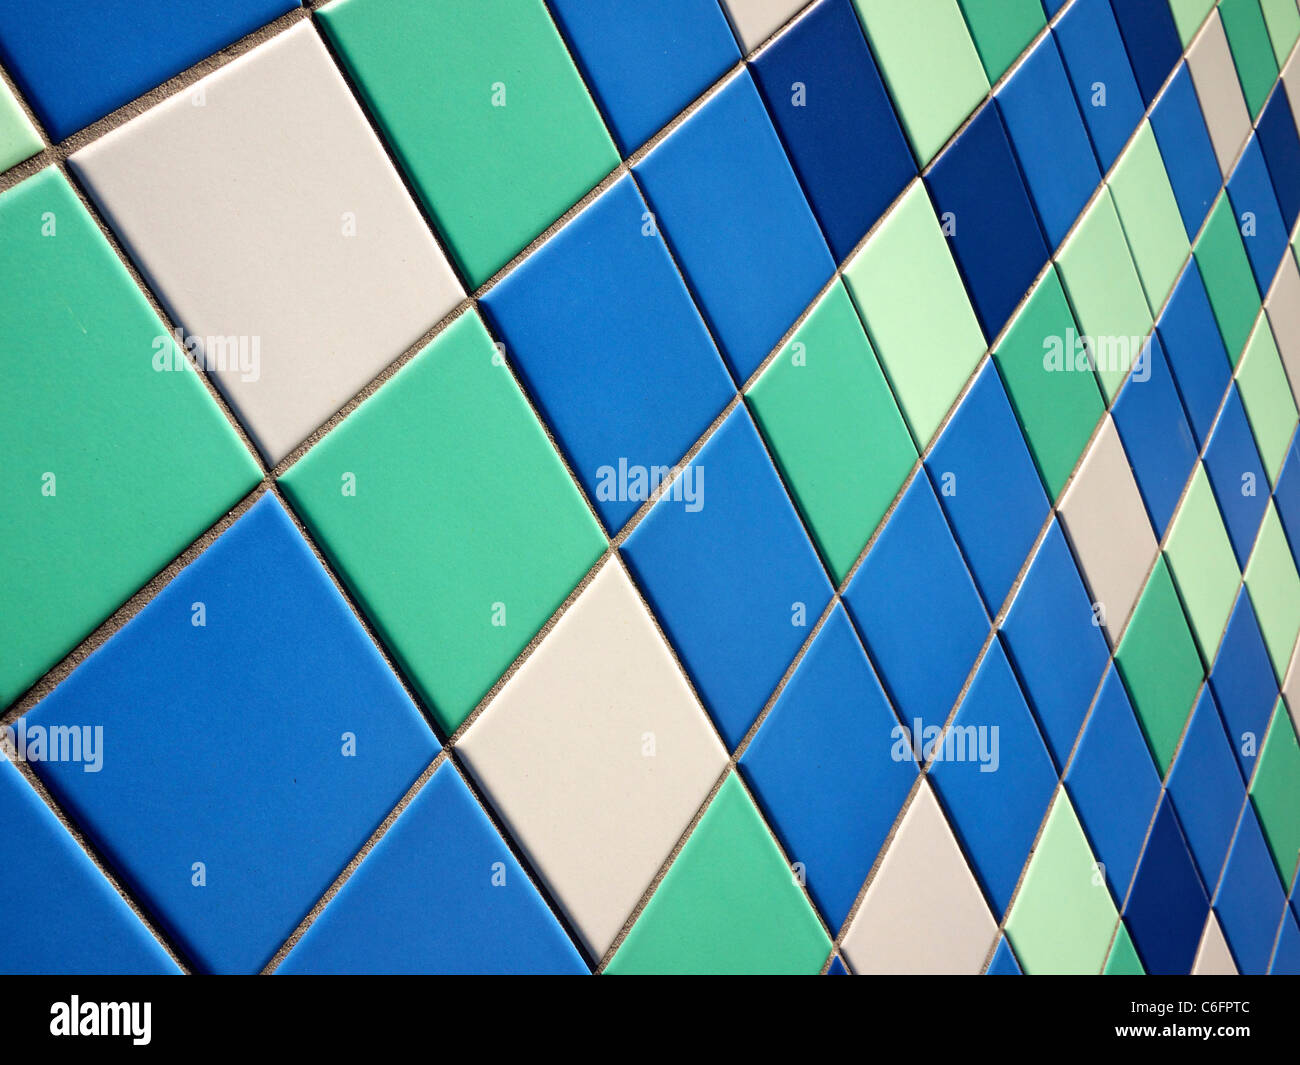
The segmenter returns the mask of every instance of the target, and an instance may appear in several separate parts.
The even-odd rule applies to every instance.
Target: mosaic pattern
[[[607,0],[223,0],[107,0],[89,9],[38,0],[0,9],[0,796],[0,894],[25,914],[0,943],[0,971],[76,973],[1295,973],[1300,970],[1300,264],[1300,10],[1294,0]]]

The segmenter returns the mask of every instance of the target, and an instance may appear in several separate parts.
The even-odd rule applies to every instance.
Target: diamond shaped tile
[[[1246,804],[1214,901],[1214,909],[1240,972],[1246,975],[1262,975],[1267,972],[1286,899],[1276,874],[1268,847],[1251,804]]]
[[[1300,420],[1269,320],[1261,316],[1252,334],[1237,369],[1237,383],[1260,455],[1271,483],[1275,485]]]
[[[1197,262],[1193,259],[1188,262],[1156,324],[1163,350],[1174,376],[1189,424],[1198,449],[1205,444],[1230,381],[1231,369]]]
[[[963,13],[989,82],[995,83],[1013,63],[1046,24],[1044,9],[1038,0],[1012,0],[1002,3],[992,0],[960,0]]]
[[[1283,254],[1287,251],[1287,230],[1280,211],[1258,138],[1252,134],[1241,157],[1226,183],[1226,189],[1248,257],[1258,290],[1267,293]]]
[[[1220,0],[1219,12],[1251,117],[1256,117],[1277,76],[1277,65],[1259,0]]]
[[[15,96],[6,83],[0,82],[0,171],[6,170],[31,157],[43,148],[43,141]]]
[[[1221,186],[1221,175],[1187,63],[1180,63],[1167,88],[1156,102],[1150,113],[1150,125],[1154,132],[1162,160],[1179,209],[1188,239],[1194,239]]]
[[[1161,803],[1150,833],[1123,915],[1146,972],[1153,975],[1185,975],[1191,971],[1208,911],[1208,900],[1194,866],[1176,816],[1166,797]]]
[[[1176,63],[1182,50],[1172,15],[1167,4],[1150,4],[1140,0],[1110,0],[1133,70],[1143,101],[1149,106]]]
[[[1251,117],[1247,111],[1221,18],[1217,8],[1206,21],[1187,51],[1187,61],[1220,170],[1226,176],[1235,160],[1250,129]]]
[[[1300,747],[1297,743],[1296,733],[1285,707],[1279,700],[1259,757],[1259,765],[1250,786],[1250,794],[1280,877],[1289,892],[1294,884],[1297,861],[1300,857]]]
[[[1278,697],[1278,684],[1245,587],[1239,594],[1209,679],[1238,761],[1243,780],[1249,783]]]
[[[1275,508],[1269,504],[1254,549],[1244,571],[1245,581],[1276,675],[1280,679],[1284,677],[1300,627],[1300,579]]]
[[[1205,451],[1205,465],[1221,515],[1239,565],[1244,568],[1268,504],[1267,480],[1237,387],[1235,383],[1230,389]]]

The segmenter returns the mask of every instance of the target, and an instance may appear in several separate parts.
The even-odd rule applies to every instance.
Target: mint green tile
[[[1283,528],[1274,505],[1270,500],[1251,556],[1244,571],[1245,582],[1279,685],[1284,681],[1300,627],[1300,582]]]
[[[1158,313],[1182,270],[1190,249],[1186,231],[1153,130],[1148,121],[1143,120],[1135,136],[1121,156],[1108,183],[1151,312]]]
[[[1059,974],[1098,974],[1103,966],[1119,915],[1073,808],[1063,788],[1059,789],[1004,928],[1026,975]]]
[[[1219,11],[1237,72],[1252,119],[1257,118],[1278,74],[1278,66],[1259,0],[1220,0]]]
[[[1216,0],[1169,0],[1169,4],[1184,51],[1215,5]]]
[[[618,154],[542,0],[477,0],[472,4],[432,3],[427,0],[334,0],[317,14],[352,78],[472,286],[481,285],[619,164]]]
[[[922,448],[928,445],[950,407],[974,371],[985,349],[985,342],[923,183],[916,181],[844,269],[845,280],[914,437]]]
[[[610,974],[817,974],[829,956],[832,945],[764,822],[736,775],[729,775],[605,970]]]
[[[1206,472],[1198,461],[1189,488],[1171,526],[1165,552],[1204,662],[1213,663],[1240,586],[1241,575]]]
[[[1260,4],[1277,64],[1282,67],[1300,36],[1300,11],[1295,0],[1260,0]]]
[[[913,151],[922,166],[927,164],[989,91],[989,82],[956,0],[853,0]]]
[[[1058,256],[1058,265],[1079,328],[1089,339],[1102,387],[1109,403],[1113,401],[1138,355],[1152,326],[1152,316],[1110,192],[1105,187],[1087,209],[1074,232],[1066,240]]]
[[[454,731],[603,553],[606,540],[475,312],[459,318],[284,474],[281,485],[446,734]]]
[[[960,0],[970,34],[976,46],[988,80],[994,83],[1012,64],[1047,23],[1041,0]]]
[[[1300,748],[1289,714],[1280,698],[1274,709],[1273,718],[1260,754],[1256,771],[1250,787],[1250,795],[1280,875],[1289,895],[1294,883],[1297,861],[1300,856]]]
[[[1115,657],[1144,734],[1163,777],[1166,772],[1201,683],[1203,672],[1195,641],[1187,625],[1165,558],[1160,555],[1129,622]]]
[[[843,579],[874,532],[918,457],[916,450],[845,287],[838,281],[820,300],[780,354],[772,361],[746,395],[779,469],[837,584]]]
[[[1220,332],[1234,368],[1248,339],[1261,303],[1234,214],[1226,195],[1220,194],[1193,250]]]
[[[7,706],[258,483],[260,469],[194,371],[170,369],[176,349],[168,333],[60,172],[49,167],[0,195],[0,426],[0,641],[0,708]]]
[[[1248,418],[1271,484],[1275,486],[1297,425],[1298,418],[1296,406],[1272,331],[1266,316],[1260,316],[1237,369],[1237,381]]]
[[[7,170],[36,154],[43,148],[43,142],[27,115],[7,84],[0,80],[0,171]]]
[[[1103,975],[1145,975],[1145,971],[1138,956],[1135,947],[1124,923],[1121,921],[1115,940],[1103,971]]]

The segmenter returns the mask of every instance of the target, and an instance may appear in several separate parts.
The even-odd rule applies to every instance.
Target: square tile
[[[1205,451],[1204,463],[1239,566],[1244,568],[1268,504],[1268,480],[1261,462],[1238,389],[1235,383],[1230,389]]]
[[[1237,368],[1237,385],[1270,484],[1276,484],[1300,420],[1271,326],[1267,316],[1260,316]]]
[[[1268,969],[1286,899],[1274,870],[1270,853],[1251,804],[1246,804],[1214,901],[1214,911],[1223,930],[1239,971],[1245,975],[1264,975]]]
[[[1288,892],[1293,888],[1300,849],[1300,750],[1295,731],[1285,706],[1279,699],[1260,754],[1258,768],[1250,786],[1250,796],[1274,860],[1278,874]]]
[[[604,536],[476,315],[470,311],[455,322],[283,475],[280,484],[446,735],[453,733],[606,549]]]
[[[960,0],[963,13],[990,84],[995,83],[1016,60],[1046,24],[1045,13],[1039,0],[1011,0],[1001,3],[996,0]]]
[[[1230,382],[1231,368],[1199,268],[1194,258],[1187,263],[1164,309],[1156,323],[1156,330],[1169,366],[1173,374],[1198,451],[1206,442]]]
[[[1264,305],[1287,376],[1293,398],[1300,407],[1300,272],[1294,254],[1285,254]]]
[[[1209,679],[1244,781],[1250,783],[1278,697],[1278,684],[1247,592],[1244,586],[1240,592]]]
[[[1293,229],[1300,214],[1300,138],[1294,118],[1284,90],[1273,93],[1260,116],[1257,127],[1257,136],[1287,232]],[[1300,10],[1296,10],[1297,20],[1300,20]]]
[[[805,4],[807,0],[721,0],[722,6],[745,53],[750,54],[775,32],[796,15]]]
[[[1209,909],[1206,893],[1197,874],[1172,805],[1167,797],[1162,800],[1148,839],[1123,915],[1146,972],[1152,975],[1185,975],[1191,971]]]
[[[1187,61],[1221,173],[1227,175],[1250,131],[1251,117],[1247,111],[1223,24],[1217,8],[1205,22],[1198,35],[1187,50]]]
[[[457,750],[596,960],[604,954],[726,766],[726,754],[622,566],[614,559],[606,564],[455,745]]]
[[[1248,109],[1252,118],[1257,117],[1267,96],[1277,77],[1278,69],[1259,0],[1220,0],[1219,11]]]
[[[1258,138],[1252,134],[1241,157],[1226,184],[1226,192],[1233,209],[1258,290],[1262,294],[1267,292],[1287,247],[1288,232],[1281,215]]]
[[[1150,3],[1145,0],[1111,0],[1111,5],[1131,62],[1135,78],[1145,104],[1149,106],[1179,59],[1182,47],[1171,11],[1166,3]]]
[[[485,282],[618,165],[618,153],[542,0],[479,0],[471,7],[410,0],[335,0],[318,11],[318,18],[379,128],[473,289]]]
[[[71,165],[159,297],[267,459],[276,464],[455,306],[463,295],[458,282],[313,27],[304,21],[72,155]],[[204,158],[201,168],[157,167],[158,158]],[[205,104],[194,106],[196,90]]]
[[[0,171],[7,170],[41,151],[44,146],[42,139],[13,93],[5,82],[0,82]]]
[[[1189,240],[1195,238],[1221,186],[1222,177],[1197,96],[1190,71],[1186,63],[1180,63],[1167,88],[1151,110],[1150,123]]]
[[[1277,678],[1284,679],[1300,627],[1300,579],[1275,508],[1269,504],[1251,558],[1244,570],[1246,584]]]

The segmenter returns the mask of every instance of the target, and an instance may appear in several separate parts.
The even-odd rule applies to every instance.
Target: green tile
[[[1056,270],[1047,270],[1009,326],[993,354],[1042,479],[1053,501],[1058,498],[1106,408],[1094,372],[1078,360],[1077,329]]]
[[[1297,573],[1284,531],[1274,505],[1270,500],[1251,556],[1245,570],[1245,582],[1279,685],[1285,678],[1297,636],[1300,632],[1300,577]]]
[[[786,346],[749,390],[747,398],[781,473],[837,584],[843,579],[883,517],[916,460],[916,449],[846,290],[838,281],[822,298]]]
[[[1104,975],[1146,975],[1126,926],[1121,922],[1103,972]]]
[[[1219,11],[1237,72],[1252,119],[1257,118],[1278,74],[1278,66],[1259,0],[1220,0]]]
[[[1261,0],[1260,4],[1277,64],[1280,68],[1285,62],[1296,42],[1300,37],[1300,10],[1294,0]]]
[[[1152,316],[1110,192],[1104,187],[1060,250],[1058,265],[1080,330],[1089,337],[1102,386],[1108,402],[1113,402],[1152,327]]]
[[[1208,15],[1213,10],[1216,0],[1169,0],[1169,4],[1182,45],[1185,50]]]
[[[1064,788],[1059,790],[1029,864],[1004,929],[1026,974],[1097,974],[1103,965],[1119,915]]]
[[[1165,550],[1173,576],[1182,599],[1204,662],[1213,663],[1240,585],[1241,575],[1206,472],[1198,461],[1189,489],[1172,524]]]
[[[0,440],[0,559],[0,708],[8,705],[259,482],[259,468],[195,372],[171,370],[178,352],[157,316],[63,177],[50,167],[0,195]]]
[[[285,473],[281,484],[446,734],[454,731],[601,555],[606,543],[596,522],[475,313],[468,311]]]
[[[1261,304],[1259,295],[1231,206],[1225,194],[1221,193],[1195,246],[1194,252],[1225,347],[1235,368],[1249,336]]]
[[[1298,422],[1297,410],[1271,327],[1265,316],[1260,316],[1237,369],[1237,380],[1243,403],[1271,484],[1275,486]]]
[[[477,0],[472,4],[431,3],[426,0],[335,0],[317,14],[367,104],[473,287],[483,283],[619,164],[618,154],[542,0]]]
[[[37,153],[43,148],[43,142],[15,96],[4,82],[0,80],[0,171],[7,170]]]
[[[831,943],[761,817],[734,772],[726,780],[606,969],[609,974],[810,974],[818,973],[831,951]]]
[[[1150,310],[1158,314],[1174,284],[1188,256],[1190,246],[1174,194],[1151,125],[1144,119],[1133,140],[1121,156],[1108,183]]]
[[[957,0],[853,0],[912,148],[922,167],[928,163],[969,114],[977,107],[990,87]]]
[[[1297,861],[1300,856],[1300,748],[1289,715],[1280,698],[1274,710],[1272,722],[1259,757],[1257,768],[1250,789],[1250,795],[1279,872],[1289,894],[1294,883]]]
[[[912,433],[921,447],[927,446],[950,407],[974,371],[984,351],[985,342],[923,184],[916,181],[844,270],[844,277]]]
[[[1041,0],[960,0],[963,13],[989,82],[994,82],[1007,70],[1046,24],[1046,19]]]
[[[1202,680],[1203,670],[1194,639],[1188,627],[1163,554],[1158,559],[1121,641],[1115,657],[1149,746],[1163,776],[1166,772]]]

